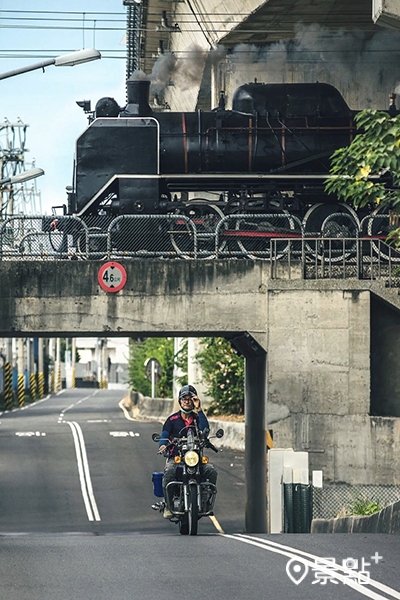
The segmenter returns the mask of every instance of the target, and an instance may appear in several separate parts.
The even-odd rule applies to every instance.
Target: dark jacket
[[[207,417],[201,409],[197,414],[192,412],[191,421],[185,421],[182,417],[180,409],[179,411],[171,415],[164,423],[160,441],[159,442],[159,447],[168,444],[168,440],[175,438],[185,437],[187,434],[187,426],[193,425],[194,434],[196,432],[195,421],[197,424],[197,428],[202,432],[205,428],[209,428],[209,423]]]

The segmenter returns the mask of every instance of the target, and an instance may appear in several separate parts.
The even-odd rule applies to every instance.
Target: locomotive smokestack
[[[129,114],[137,116],[149,116],[153,114],[149,104],[149,91],[150,81],[141,79],[137,80],[129,79],[127,82],[127,91],[128,103],[124,111],[125,114]]]

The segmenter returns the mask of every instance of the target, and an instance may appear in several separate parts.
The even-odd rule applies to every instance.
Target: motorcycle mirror
[[[224,435],[224,430],[222,429],[218,429],[215,435],[216,435],[217,438],[222,438]]]
[[[160,439],[160,435],[157,433],[153,433],[152,435],[152,439],[154,442],[158,442]]]

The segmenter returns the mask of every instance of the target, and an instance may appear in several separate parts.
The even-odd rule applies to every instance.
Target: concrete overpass
[[[282,417],[273,427],[276,446],[309,451],[311,469],[322,469],[326,480],[356,483],[399,484],[400,460],[400,378],[397,367],[400,357],[398,341],[400,332],[399,299],[396,289],[386,289],[384,282],[349,280],[304,281],[298,271],[297,278],[288,280],[283,269],[281,279],[271,279],[269,262],[244,260],[223,261],[131,260],[123,263],[127,273],[127,283],[119,293],[107,293],[101,289],[97,280],[101,261],[0,262],[0,336],[108,336],[226,336],[246,358],[246,387],[245,391],[247,504],[246,519],[248,531],[265,531],[265,433],[269,405]]]

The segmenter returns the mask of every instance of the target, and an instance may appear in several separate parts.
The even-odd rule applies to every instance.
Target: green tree
[[[202,369],[204,381],[208,394],[214,399],[207,411],[209,415],[227,414],[244,414],[244,359],[233,351],[231,344],[223,338],[201,338],[202,350],[195,356]],[[148,358],[156,358],[160,363],[162,370],[162,376],[158,385],[158,396],[163,397],[172,397],[172,390],[174,362],[184,374],[179,379],[179,384],[184,385],[188,382],[187,373],[187,343],[185,343],[180,351],[174,356],[174,338],[147,338],[141,341],[131,340],[130,348],[129,379],[130,386],[144,395],[151,395],[151,382],[147,379],[144,363]]]
[[[368,207],[372,208],[382,204],[397,213],[400,207],[400,191],[399,187],[400,175],[400,115],[392,116],[388,113],[374,110],[363,110],[354,118],[360,131],[349,146],[337,150],[332,156],[330,175],[325,187],[327,192],[335,194],[338,198],[351,203],[357,207]],[[390,235],[395,239],[400,240],[399,228]]]
[[[157,387],[157,395],[160,397],[172,397],[172,390],[174,359],[174,342],[173,338],[146,338],[140,341],[131,340],[130,347],[129,376],[129,383],[132,388],[146,396],[151,395],[151,382],[147,379],[146,374],[145,363],[147,359],[154,358],[158,360],[161,366],[162,374]]]
[[[209,415],[236,414],[240,415],[244,414],[244,358],[236,354],[232,348],[231,344],[224,338],[202,338],[202,350],[195,356],[202,369],[203,375],[203,380],[206,386],[208,395],[214,399],[207,411]]]

